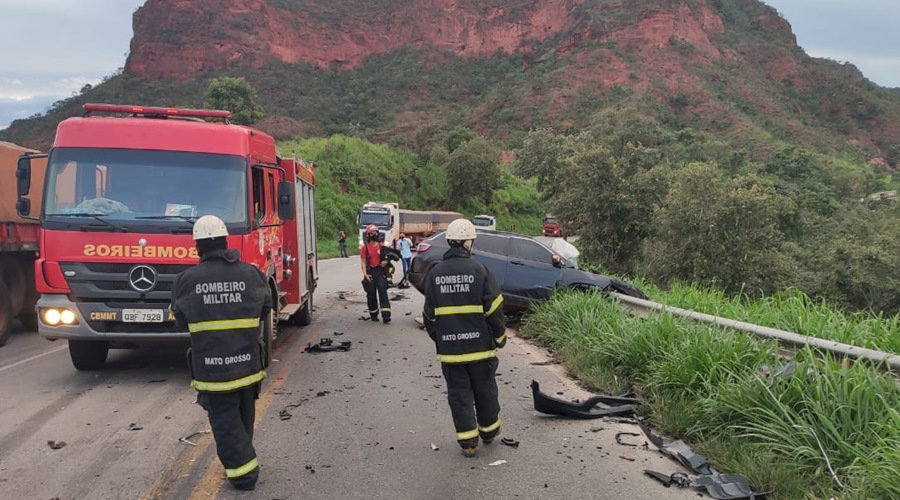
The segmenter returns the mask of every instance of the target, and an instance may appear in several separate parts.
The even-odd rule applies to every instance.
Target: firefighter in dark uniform
[[[384,323],[389,323],[391,319],[391,308],[387,290],[388,286],[387,279],[387,267],[390,261],[384,249],[378,228],[374,225],[367,225],[365,232],[365,242],[360,250],[361,268],[363,275],[363,285],[367,295],[368,312],[372,321],[377,321],[380,313]]]
[[[498,365],[496,350],[505,346],[506,336],[502,306],[503,298],[493,277],[486,267],[470,258],[476,234],[474,225],[466,219],[456,219],[449,225],[445,235],[450,247],[443,256],[443,260],[429,270],[426,277],[424,310],[423,315],[426,329],[436,346],[437,358],[442,364],[442,371],[447,384],[448,401],[459,443],[466,457],[476,456],[479,437],[486,444],[491,443],[501,431],[500,409],[497,384],[495,377]]]
[[[260,320],[271,310],[273,305],[266,279],[258,269],[241,261],[237,250],[227,250],[227,229],[223,221],[213,215],[205,215],[197,220],[192,229],[200,259],[199,264],[181,273],[174,283],[172,309],[178,324],[191,333],[191,348],[188,353],[193,388],[198,391],[197,402],[207,411],[219,458],[232,485],[239,490],[254,490],[259,474],[259,466],[252,442],[255,414],[255,401],[259,395],[261,383],[265,376],[260,338]]]

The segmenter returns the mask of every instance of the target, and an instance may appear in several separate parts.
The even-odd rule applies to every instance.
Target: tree
[[[265,114],[262,108],[256,101],[256,91],[244,78],[222,77],[212,79],[208,85],[204,95],[204,106],[213,109],[219,109],[231,111],[231,122],[243,125],[250,125],[263,118]]]
[[[462,144],[451,153],[445,166],[447,181],[447,187],[448,205],[460,209],[471,205],[475,202],[490,204],[493,192],[499,184],[501,172],[499,166],[501,158],[500,150],[483,137],[476,137]]]
[[[461,145],[476,138],[477,134],[469,128],[461,126],[456,126],[448,133],[444,140],[444,145],[449,153],[452,153]]]

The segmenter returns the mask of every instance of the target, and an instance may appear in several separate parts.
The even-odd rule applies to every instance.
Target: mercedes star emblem
[[[135,265],[129,272],[128,280],[131,287],[136,291],[140,293],[146,293],[150,291],[156,286],[158,277],[156,271],[151,267],[147,265]]]

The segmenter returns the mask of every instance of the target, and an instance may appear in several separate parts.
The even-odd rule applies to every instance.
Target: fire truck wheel
[[[12,316],[12,308],[10,294],[8,289],[4,283],[0,280],[0,346],[4,345],[8,339],[11,330]]]
[[[265,318],[263,318],[262,338],[263,346],[263,367],[267,368],[270,366],[273,355],[273,351],[275,339],[275,334],[277,326],[277,313],[273,310],[270,311]]]
[[[77,370],[84,371],[98,370],[104,366],[105,364],[109,349],[109,341],[96,341],[68,340],[70,356],[74,366]]]
[[[300,326],[308,326],[312,321],[313,302],[314,290],[311,289],[306,302],[302,308],[291,316],[291,323]],[[309,273],[307,283],[312,283],[312,273]]]

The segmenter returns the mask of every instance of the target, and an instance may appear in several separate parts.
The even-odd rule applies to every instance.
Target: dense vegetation
[[[520,333],[546,343],[573,374],[589,387],[614,394],[629,384],[642,399],[641,409],[655,429],[685,439],[695,450],[709,457],[717,469],[744,475],[758,491],[774,491],[773,499],[819,498],[884,499],[900,497],[900,390],[891,377],[863,363],[845,364],[801,349],[788,364],[774,341],[761,342],[747,334],[715,328],[664,314],[645,319],[623,315],[617,304],[597,294],[575,293],[557,295],[533,309],[524,319]],[[841,321],[842,312],[820,305],[812,308],[788,301],[726,305],[729,314],[791,326],[808,319],[816,323],[799,329],[826,338],[842,338],[846,331],[854,331],[878,345],[896,344],[900,316],[888,321]],[[651,290],[655,299],[665,303],[720,305],[721,295],[692,292],[671,296],[659,290]]]

